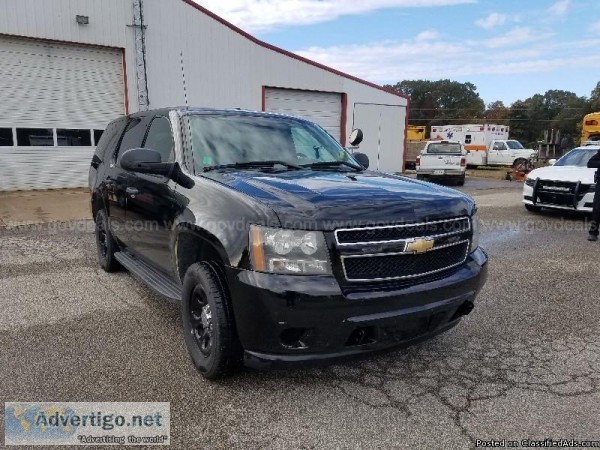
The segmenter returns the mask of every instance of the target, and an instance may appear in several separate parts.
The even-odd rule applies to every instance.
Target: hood
[[[426,221],[471,214],[474,204],[473,200],[461,192],[408,178],[368,171],[360,173],[314,170],[303,170],[272,173],[252,171],[212,172],[210,178],[267,205],[275,211],[283,227],[290,228],[332,230],[339,227]]]
[[[557,181],[569,182],[573,182],[575,183],[580,181],[584,184],[594,184],[594,177],[596,170],[584,167],[570,166],[550,166],[533,170],[529,173],[527,178]]]

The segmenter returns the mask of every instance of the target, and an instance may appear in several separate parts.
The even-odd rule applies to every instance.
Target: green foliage
[[[598,82],[596,86],[592,92],[591,93],[590,99],[589,112],[600,112],[600,82]]]
[[[406,80],[391,86],[385,86],[411,97],[409,124],[431,126],[432,123],[467,123],[482,120],[485,107],[484,103],[476,91],[476,86],[470,82],[462,83],[446,79],[437,81],[421,80]]]
[[[509,106],[505,106],[502,101],[495,101],[485,106],[474,84],[468,82],[462,83],[446,79],[437,81],[421,80],[406,80],[385,87],[409,96],[411,100],[409,123],[416,125],[426,125],[429,132],[431,125],[471,123],[492,123],[509,124],[511,128],[511,137],[519,140],[524,144],[533,144],[543,139],[545,130],[552,129],[560,129],[561,135],[568,138],[571,143],[578,143],[583,116],[590,112],[600,111],[600,81],[591,93],[590,98],[580,97],[572,92],[560,90],[549,90],[543,94],[535,94],[524,100],[518,100]]]

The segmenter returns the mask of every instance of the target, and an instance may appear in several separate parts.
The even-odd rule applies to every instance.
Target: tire
[[[120,270],[121,266],[115,258],[114,254],[118,251],[118,246],[110,231],[108,224],[108,217],[105,210],[101,209],[96,213],[95,222],[95,233],[98,257],[98,261],[103,270],[110,273]]]
[[[525,204],[525,207],[528,211],[533,212],[539,212],[543,209],[541,207],[528,204]]]
[[[218,379],[232,374],[241,367],[242,359],[242,349],[238,339],[233,316],[233,312],[229,295],[222,277],[212,263],[203,262],[191,265],[185,275],[183,283],[182,304],[182,314],[184,338],[188,352],[196,369],[207,379]]]
[[[425,180],[425,176],[423,175],[417,174],[416,179],[419,180],[423,181]]]
[[[528,160],[524,158],[517,158],[513,163],[511,167],[516,170],[524,172],[527,171],[528,167]]]
[[[465,176],[460,176],[462,177],[457,178],[456,182],[457,186],[464,186],[465,182]]]

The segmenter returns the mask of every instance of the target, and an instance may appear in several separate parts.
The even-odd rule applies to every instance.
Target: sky
[[[552,89],[567,90],[587,98],[600,79],[600,0],[195,0],[201,5],[262,40],[339,70],[378,84],[393,84],[402,80],[425,79],[430,80],[449,79],[461,82],[471,81],[486,104],[500,99],[506,105]]]

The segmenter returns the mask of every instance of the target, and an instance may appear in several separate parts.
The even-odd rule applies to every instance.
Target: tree
[[[500,124],[508,124],[509,116],[509,108],[505,106],[503,102],[498,100],[489,104],[488,104],[487,108],[484,113],[484,117],[487,122],[495,123]]]
[[[385,86],[388,88],[409,96],[411,100],[409,123],[416,125],[425,125],[429,128],[432,124],[465,123],[482,120],[485,107],[483,100],[480,98],[475,85],[469,82],[461,83],[445,79],[436,81],[422,80],[406,80],[399,82],[392,86]]]
[[[590,96],[589,107],[589,112],[600,112],[600,82],[598,82],[596,86],[592,91]]]
[[[536,94],[523,101],[519,100],[513,103],[510,108],[509,118],[511,129],[511,135],[522,142],[531,145],[544,138],[545,130],[551,129],[560,130],[561,135],[571,140],[578,136],[581,119],[589,107],[589,103],[585,97],[579,97],[573,92],[558,90],[549,90],[542,94]]]

